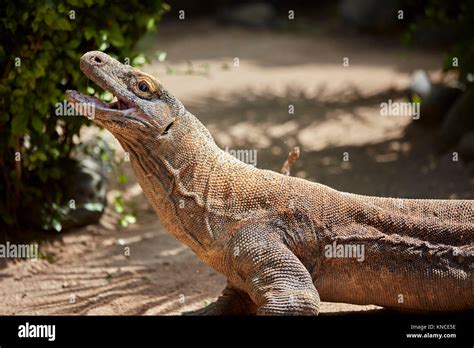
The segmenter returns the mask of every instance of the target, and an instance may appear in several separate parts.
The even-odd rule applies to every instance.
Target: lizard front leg
[[[256,306],[246,293],[233,287],[232,285],[228,284],[216,301],[201,309],[194,311],[184,312],[183,315],[237,315],[256,314]]]
[[[277,233],[271,231],[270,226],[247,225],[236,234],[230,244],[230,251],[227,258],[228,263],[231,268],[230,274],[247,292],[258,308],[257,315],[315,315],[319,314],[320,300],[319,295],[313,283],[311,276],[308,271],[300,261],[284,244]]]

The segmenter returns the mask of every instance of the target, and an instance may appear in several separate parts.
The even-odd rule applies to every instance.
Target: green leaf
[[[55,263],[56,261],[56,254],[50,252],[46,252],[40,251],[38,257],[39,255],[39,259],[44,260],[45,260],[49,263]],[[60,231],[59,229],[58,233]]]
[[[136,217],[131,214],[125,214],[120,220],[120,224],[122,227],[126,227],[130,224],[134,224],[136,221]]]
[[[101,159],[105,162],[110,162],[111,160],[111,159],[108,153],[104,152],[102,152],[101,155]]]
[[[124,217],[124,219],[128,224],[132,224],[136,223],[136,217],[134,215],[130,214],[126,214]]]
[[[139,55],[135,57],[132,61],[132,66],[143,66],[141,65],[145,64],[146,60],[145,56],[143,54],[139,54]]]
[[[113,94],[107,91],[105,91],[105,92],[101,94],[100,99],[106,102],[111,102],[113,98]]]
[[[2,84],[0,84],[0,95],[4,95],[10,92],[10,88],[6,85]]]
[[[97,202],[95,203],[86,203],[82,206],[87,210],[91,211],[95,211],[99,212],[103,210],[104,208],[104,204]]]
[[[421,101],[422,101],[420,96],[417,94],[413,94],[411,99],[413,100],[410,100],[414,103],[421,103]]]
[[[10,118],[10,114],[6,113],[0,113],[0,124],[3,123],[7,122]]]
[[[109,33],[108,40],[113,46],[118,47],[123,47],[125,40],[121,29],[117,23],[118,22],[113,22],[112,26],[110,29]]]
[[[57,167],[54,167],[50,169],[49,172],[50,177],[54,179],[60,179],[62,175],[62,173],[61,169]]]
[[[122,198],[120,195],[117,195],[114,200],[114,207],[116,212],[120,214],[124,212],[124,206]]]
[[[61,222],[64,204],[59,196],[66,174],[67,160],[82,151],[76,141],[82,126],[92,124],[87,119],[78,117],[55,117],[56,104],[63,102],[65,89],[74,89],[100,95],[101,90],[89,82],[80,69],[79,60],[81,54],[89,50],[108,49],[117,57],[132,57],[133,47],[146,31],[155,26],[166,7],[161,0],[142,3],[135,1],[116,2],[112,5],[106,0],[86,0],[28,1],[6,1],[2,6],[3,14],[0,24],[2,28],[0,36],[0,62],[4,69],[0,83],[0,162],[6,178],[0,178],[0,191],[6,197],[12,197],[21,192],[19,200],[0,200],[0,222],[11,221],[16,228],[25,220],[20,217],[25,213],[34,214],[26,206],[40,207],[42,225],[59,231],[63,228]],[[95,156],[107,159],[106,166],[112,170],[118,165],[113,152],[104,148]],[[116,205],[124,225],[131,223],[135,217],[124,217],[128,212],[124,202],[119,200]],[[19,163],[11,160],[11,154],[15,152],[18,142],[24,146],[22,159]],[[14,179],[18,164],[24,174],[20,184]],[[15,67],[15,57],[21,58],[21,67]],[[137,65],[146,62],[143,56],[134,61]],[[69,17],[71,9],[77,14],[73,20]],[[89,209],[100,209],[93,201]],[[16,212],[13,201],[21,202]],[[120,181],[125,183],[127,179],[121,176]],[[52,203],[57,203],[56,209],[52,209]],[[110,95],[106,94],[102,97],[107,100]]]
[[[50,13],[46,15],[44,19],[45,19],[45,23],[50,27],[54,27],[54,24],[56,17],[54,13],[50,11]]]
[[[164,62],[167,56],[166,52],[162,51],[157,51],[156,54],[157,57],[160,62]]]
[[[91,38],[95,36],[95,31],[91,28],[87,28],[89,27],[85,28],[84,32],[84,36],[86,40],[90,40]]]
[[[118,179],[118,183],[122,185],[124,185],[128,183],[128,176],[124,175],[119,175],[117,179]]]
[[[59,30],[72,30],[72,28],[71,24],[69,20],[64,18],[59,18],[55,21],[54,26]]]
[[[155,18],[150,18],[147,22],[146,28],[148,29],[146,30],[151,30],[155,29]]]
[[[33,129],[40,133],[43,131],[43,122],[41,118],[36,114],[32,116],[32,123]]]
[[[55,219],[52,219],[51,223],[52,227],[55,231],[60,232],[62,230],[62,226],[61,222],[57,219],[53,218]]]
[[[100,45],[99,50],[101,51],[105,51],[110,45],[108,43],[104,42]]]
[[[12,122],[11,129],[13,134],[18,135],[23,135],[24,133],[29,120],[28,114],[22,114],[14,117]]]
[[[68,49],[74,49],[78,47],[80,45],[80,41],[76,39],[69,41],[65,47]]]
[[[36,155],[36,159],[37,158],[42,161],[46,161],[47,159],[47,157],[44,151],[38,149],[35,153],[34,151],[34,155]]]

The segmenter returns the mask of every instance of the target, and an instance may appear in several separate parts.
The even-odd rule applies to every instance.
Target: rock
[[[457,144],[464,135],[474,130],[474,119],[473,115],[474,105],[474,88],[471,88],[463,93],[456,101],[450,109],[443,122],[441,128],[441,137],[446,146],[451,146]]]
[[[56,231],[84,226],[90,224],[94,224],[98,222],[105,208],[106,200],[107,184],[104,165],[100,160],[82,154],[80,158],[71,159],[67,159],[62,162],[62,166],[65,171],[65,176],[56,188],[61,189],[61,199],[57,208],[53,209],[50,204],[45,204],[43,195],[25,205],[23,209],[29,212],[22,217],[26,226],[45,230]]]
[[[462,95],[463,91],[459,88],[436,84],[432,88],[431,92],[428,96],[421,100],[420,111],[420,119],[416,122],[428,126],[436,126],[442,123],[449,110],[458,98]]]
[[[258,2],[254,3],[248,3],[239,5],[226,10],[221,14],[220,19],[224,24],[233,24],[251,27],[269,27],[276,19],[276,11],[272,4],[264,2]]]
[[[421,98],[425,98],[429,95],[431,91],[433,86],[431,81],[427,73],[423,70],[417,70],[412,74],[412,79],[409,86],[407,90],[410,95],[416,94],[420,96]]]
[[[466,161],[473,161],[474,159],[474,131],[471,131],[463,136],[458,146],[458,151],[462,159]]]
[[[450,108],[463,92],[462,88],[448,86],[443,84],[433,84],[424,70],[418,70],[414,72],[412,80],[407,90],[408,96],[412,102],[416,101],[418,97],[421,99],[420,112],[420,119],[416,121],[419,124],[430,127],[440,125]]]
[[[341,0],[339,3],[339,12],[343,19],[357,29],[382,30],[395,26],[398,22],[397,15],[397,11],[403,7],[398,0],[388,0],[383,2],[383,6],[382,7],[380,1],[374,0]]]
[[[444,24],[438,23],[438,25],[434,26],[424,24],[420,24],[416,30],[412,34],[412,41],[414,46],[429,47],[442,47],[446,45],[450,45],[455,42],[459,35],[458,30],[451,24]]]
[[[64,229],[79,227],[96,223],[98,222],[104,210],[106,203],[107,184],[104,170],[101,163],[89,156],[85,156],[79,161],[76,160],[72,162],[72,166],[68,169],[68,175],[65,183],[66,188],[63,196],[67,203],[74,199],[75,209],[70,209],[63,218],[62,225]]]

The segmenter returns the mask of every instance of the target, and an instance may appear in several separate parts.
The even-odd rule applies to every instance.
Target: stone
[[[341,0],[339,3],[339,12],[342,17],[347,23],[360,30],[376,30],[383,31],[396,26],[398,22],[397,15],[397,10],[404,8],[399,0],[388,0],[384,1],[382,6],[380,1],[374,0]]]
[[[241,4],[224,11],[220,17],[222,23],[229,24],[233,24],[251,27],[269,27],[276,19],[276,11],[272,4],[264,2],[251,3]]]
[[[474,87],[464,92],[456,101],[450,109],[442,124],[440,134],[443,141],[447,146],[452,146],[458,143],[464,135],[474,130],[474,118],[473,114],[474,106]]]
[[[420,118],[418,122],[427,126],[439,126],[443,121],[450,109],[463,92],[461,88],[447,86],[438,84],[432,86],[430,94],[421,100],[420,111]]]
[[[417,70],[414,73],[409,86],[407,89],[408,98],[413,102],[419,98],[421,100],[420,111],[420,118],[416,122],[424,126],[432,127],[439,126],[442,122],[447,113],[456,100],[462,95],[463,91],[461,88],[457,87],[449,86],[442,84],[433,84],[430,80],[426,72],[422,70]]]
[[[431,93],[433,85],[426,71],[422,70],[417,70],[412,74],[412,78],[408,87],[407,90],[410,95],[416,94],[420,96],[421,98],[425,98]]]
[[[474,131],[465,134],[462,138],[460,142],[459,141],[458,150],[459,154],[463,160],[467,162],[472,161],[474,160]]]
[[[72,165],[68,170],[68,174],[65,185],[66,189],[63,196],[66,202],[66,206],[72,198],[74,201],[75,209],[69,209],[63,218],[62,225],[64,229],[74,228],[97,223],[99,220],[105,208],[106,202],[107,184],[104,171],[100,162],[89,156],[85,156],[79,160],[72,161]]]

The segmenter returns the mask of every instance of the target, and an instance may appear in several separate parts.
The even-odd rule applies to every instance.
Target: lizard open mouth
[[[66,93],[66,97],[68,101],[78,113],[83,115],[91,119],[97,118],[102,119],[105,117],[122,116],[128,116],[132,113],[138,111],[131,103],[118,96],[113,98],[116,100],[109,103],[103,102],[93,96],[88,96],[73,90],[68,90]]]
[[[135,109],[131,104],[124,99],[118,96],[114,96],[115,101],[111,101],[113,102],[107,104],[110,109],[123,110]]]
[[[126,127],[138,127],[156,130],[163,135],[167,134],[175,118],[164,113],[170,109],[161,101],[155,102],[153,98],[158,95],[159,83],[152,77],[128,65],[123,64],[102,52],[93,51],[85,54],[81,57],[80,64],[81,71],[92,81],[100,87],[114,95],[114,101],[107,103],[92,96],[85,95],[73,90],[66,91],[66,98],[79,115],[84,115],[98,124],[108,129],[122,129]]]

